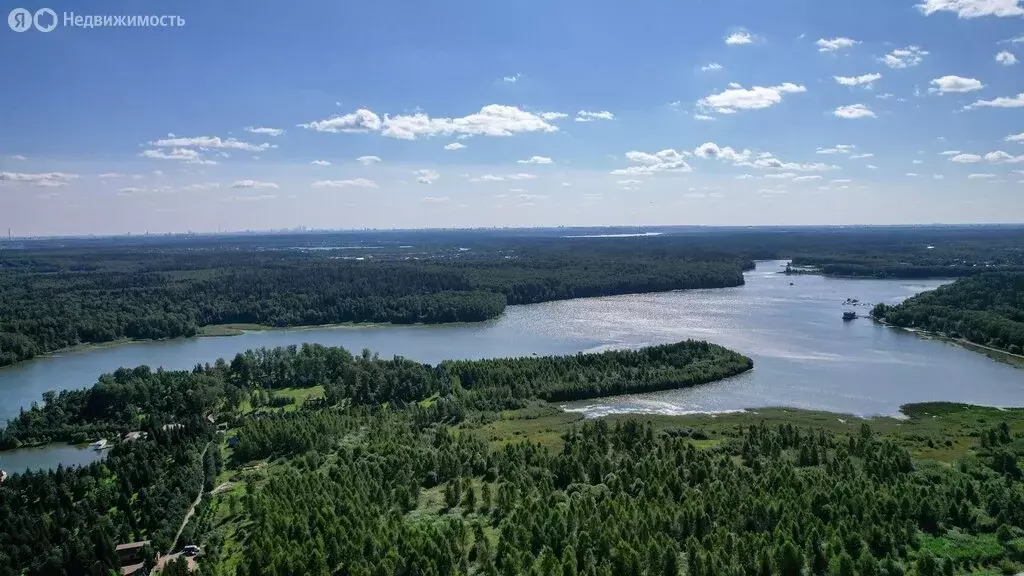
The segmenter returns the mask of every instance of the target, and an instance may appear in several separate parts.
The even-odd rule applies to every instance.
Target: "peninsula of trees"
[[[1018,354],[1024,350],[1024,273],[991,273],[958,280],[931,291],[919,294],[898,305],[877,304],[871,316],[896,326],[923,330]]]

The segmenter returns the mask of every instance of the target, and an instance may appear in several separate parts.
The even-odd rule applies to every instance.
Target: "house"
[[[180,423],[170,423],[162,426],[162,430],[166,431],[182,429],[184,425]]]
[[[146,438],[146,433],[141,431],[132,431],[126,433],[123,438],[124,441],[135,441]]]
[[[133,572],[124,573],[123,569],[133,567],[141,562],[144,563],[145,559],[143,552],[150,544],[149,540],[120,544],[115,547],[115,552],[122,567],[122,574],[129,574]]]
[[[138,563],[134,564],[121,566],[120,571],[121,576],[143,576],[147,574],[145,563]]]

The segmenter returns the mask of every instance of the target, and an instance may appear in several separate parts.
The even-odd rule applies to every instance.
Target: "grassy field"
[[[307,388],[285,388],[274,390],[273,394],[278,397],[293,398],[294,402],[281,407],[264,406],[257,409],[254,409],[249,399],[244,399],[239,405],[239,413],[243,415],[251,413],[255,411],[268,412],[280,411],[291,412],[299,409],[307,399],[320,399],[324,398],[324,387],[319,385]]]

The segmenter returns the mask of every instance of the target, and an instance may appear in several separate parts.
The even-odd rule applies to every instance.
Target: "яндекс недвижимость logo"
[[[178,15],[148,15],[76,14],[72,12],[64,12],[62,20],[58,20],[58,14],[52,8],[42,8],[32,12],[24,8],[15,8],[9,12],[8,19],[9,27],[15,32],[22,33],[34,28],[41,32],[51,32],[62,22],[64,27],[89,28],[134,27],[171,28],[184,26],[185,19]]]

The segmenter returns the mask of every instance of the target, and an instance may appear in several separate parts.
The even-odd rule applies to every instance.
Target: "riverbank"
[[[899,326],[869,315],[868,318],[875,322],[890,328],[909,332],[923,338],[939,340],[955,344],[969,350],[981,353],[990,358],[1020,368],[1024,368],[1024,355],[1019,355],[1003,350],[975,343],[963,338],[954,338],[942,333],[929,331],[922,329]]]

